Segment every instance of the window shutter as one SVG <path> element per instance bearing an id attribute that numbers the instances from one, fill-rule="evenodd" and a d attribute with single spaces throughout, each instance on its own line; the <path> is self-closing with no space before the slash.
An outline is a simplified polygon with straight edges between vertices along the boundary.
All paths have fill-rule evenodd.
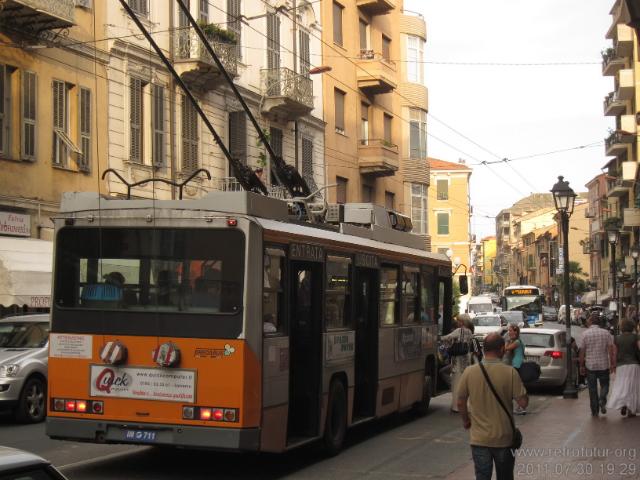
<path id="1" fill-rule="evenodd" d="M 308 73 L 310 69 L 310 40 L 309 33 L 301 29 L 299 32 L 300 64 L 300 69 L 301 73 L 308 77 L 310 77 Z"/>
<path id="2" fill-rule="evenodd" d="M 272 71 L 280 68 L 280 20 L 278 16 L 272 12 L 267 15 L 267 70 Z M 270 95 L 280 95 L 281 88 L 280 81 L 280 71 L 268 74 L 269 82 L 267 88 Z"/>
<path id="3" fill-rule="evenodd" d="M 36 112 L 37 106 L 36 101 L 37 89 L 36 76 L 35 72 L 23 71 L 23 77 L 22 94 L 23 98 L 22 107 L 22 159 L 35 160 L 36 132 Z"/>
<path id="4" fill-rule="evenodd" d="M 392 141 L 392 118 L 390 115 L 384 114 L 384 126 L 383 124 L 384 132 L 384 138 L 385 142 L 391 143 Z"/>
<path id="5" fill-rule="evenodd" d="M 270 127 L 270 144 L 274 152 L 277 156 L 282 157 L 283 155 L 283 133 L 281 129 L 273 127 Z"/>
<path id="6" fill-rule="evenodd" d="M 152 115 L 153 121 L 153 150 L 152 154 L 153 158 L 153 164 L 156 166 L 165 166 L 165 121 L 164 98 L 164 87 L 157 85 L 153 85 L 153 101 L 152 105 L 153 109 Z"/>
<path id="7" fill-rule="evenodd" d="M 337 89 L 334 89 L 335 105 L 335 128 L 344 134 L 345 127 L 344 126 L 344 107 L 345 93 Z"/>
<path id="8" fill-rule="evenodd" d="M 310 139 L 302 138 L 302 175 L 304 179 L 307 183 L 311 191 L 317 190 L 317 186 L 314 179 L 313 170 L 313 141 Z"/>
<path id="9" fill-rule="evenodd" d="M 81 88 L 80 93 L 80 102 L 79 106 L 80 114 L 80 146 L 82 153 L 78 156 L 79 162 L 79 168 L 84 171 L 90 171 L 92 146 L 91 141 L 91 91 L 85 88 Z"/>
<path id="10" fill-rule="evenodd" d="M 185 95 L 182 98 L 182 169 L 187 172 L 192 171 L 198 168 L 198 143 L 197 120 L 197 112 L 189 99 Z"/>
<path id="11" fill-rule="evenodd" d="M 334 42 L 341 46 L 343 45 L 342 26 L 342 21 L 343 7 L 334 1 L 333 6 L 333 38 Z"/>
<path id="12" fill-rule="evenodd" d="M 142 146 L 143 142 L 142 119 L 142 87 L 143 89 L 142 80 L 135 78 L 131 78 L 130 83 L 130 160 L 138 163 L 142 163 Z"/>
<path id="13" fill-rule="evenodd" d="M 205 23 L 209 23 L 209 0 L 200 0 L 199 11 L 199 20 Z"/>
<path id="14" fill-rule="evenodd" d="M 415 121 L 410 121 L 410 158 L 415 159 L 420 158 L 420 146 L 421 142 L 420 137 L 420 127 L 419 122 Z"/>
<path id="15" fill-rule="evenodd" d="M 437 180 L 437 199 L 440 200 L 448 200 L 448 180 L 444 179 L 445 180 Z"/>
<path id="16" fill-rule="evenodd" d="M 232 157 L 238 160 L 242 163 L 246 165 L 247 161 L 246 124 L 246 117 L 243 111 L 229 112 L 229 151 Z"/>
<path id="17" fill-rule="evenodd" d="M 64 141 L 57 132 L 61 132 L 66 133 L 67 126 L 66 115 L 66 87 L 65 82 L 54 80 L 52 84 L 53 88 L 53 125 L 54 129 L 53 136 L 53 163 L 60 165 L 65 165 L 67 156 L 67 147 Z"/>
<path id="18" fill-rule="evenodd" d="M 236 53 L 239 59 L 241 58 L 241 5 L 240 0 L 227 0 L 227 29 L 233 32 L 236 38 Z"/>

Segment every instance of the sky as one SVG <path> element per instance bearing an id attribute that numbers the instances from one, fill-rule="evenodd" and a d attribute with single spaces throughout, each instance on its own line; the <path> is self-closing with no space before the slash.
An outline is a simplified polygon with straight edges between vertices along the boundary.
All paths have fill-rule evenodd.
<path id="1" fill-rule="evenodd" d="M 576 192 L 586 191 L 585 184 L 600 172 L 606 161 L 603 142 L 608 128 L 614 126 L 614 117 L 603 116 L 603 99 L 613 88 L 613 77 L 602 77 L 600 52 L 612 44 L 604 37 L 612 22 L 610 12 L 615 0 L 404 0 L 404 9 L 422 13 L 427 23 L 427 42 L 425 48 L 425 82 L 429 90 L 428 156 L 454 162 L 463 159 L 474 169 L 471 178 L 472 232 L 479 238 L 495 234 L 495 214 L 532 192 L 548 192 L 557 180 L 562 174 Z M 479 162 L 520 157 L 583 146 L 592 146 L 560 153 L 486 166 Z M 557 63 L 566 65 L 509 66 L 501 65 L 472 65 L 475 63 Z M 455 62 L 463 65 L 447 65 L 438 62 Z"/>

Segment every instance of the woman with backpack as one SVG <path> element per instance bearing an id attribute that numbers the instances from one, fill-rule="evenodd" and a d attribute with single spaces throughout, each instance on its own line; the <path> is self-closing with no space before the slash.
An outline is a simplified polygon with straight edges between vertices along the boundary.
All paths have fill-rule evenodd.
<path id="1" fill-rule="evenodd" d="M 457 406 L 457 396 L 458 384 L 464 369 L 471 364 L 471 344 L 473 335 L 470 329 L 466 327 L 465 322 L 471 321 L 468 314 L 460 314 L 456 319 L 458 327 L 449 334 L 441 338 L 442 342 L 448 347 L 448 352 L 451 359 L 451 385 L 452 395 L 450 413 L 458 413 Z"/>

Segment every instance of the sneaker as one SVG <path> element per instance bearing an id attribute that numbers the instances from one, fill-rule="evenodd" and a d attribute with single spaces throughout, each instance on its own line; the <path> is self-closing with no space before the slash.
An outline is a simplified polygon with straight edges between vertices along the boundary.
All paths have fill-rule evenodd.
<path id="1" fill-rule="evenodd" d="M 606 406 L 604 405 L 602 405 L 600 409 L 600 410 L 602 414 L 606 414 L 607 413 Z"/>

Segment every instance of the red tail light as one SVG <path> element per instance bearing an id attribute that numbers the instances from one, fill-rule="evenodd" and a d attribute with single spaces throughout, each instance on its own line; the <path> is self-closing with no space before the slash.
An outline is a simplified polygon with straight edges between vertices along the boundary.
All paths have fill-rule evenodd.
<path id="1" fill-rule="evenodd" d="M 221 409 L 216 409 L 215 411 L 214 409 L 213 416 L 214 420 L 219 421 L 221 421 L 223 418 L 223 410 Z"/>
<path id="2" fill-rule="evenodd" d="M 546 351 L 544 355 L 546 356 L 550 356 L 553 359 L 558 359 L 563 358 L 563 352 L 561 351 Z"/>
<path id="3" fill-rule="evenodd" d="M 68 400 L 67 402 L 66 400 L 65 409 L 67 411 L 72 412 L 76 410 L 76 404 L 75 400 Z"/>

